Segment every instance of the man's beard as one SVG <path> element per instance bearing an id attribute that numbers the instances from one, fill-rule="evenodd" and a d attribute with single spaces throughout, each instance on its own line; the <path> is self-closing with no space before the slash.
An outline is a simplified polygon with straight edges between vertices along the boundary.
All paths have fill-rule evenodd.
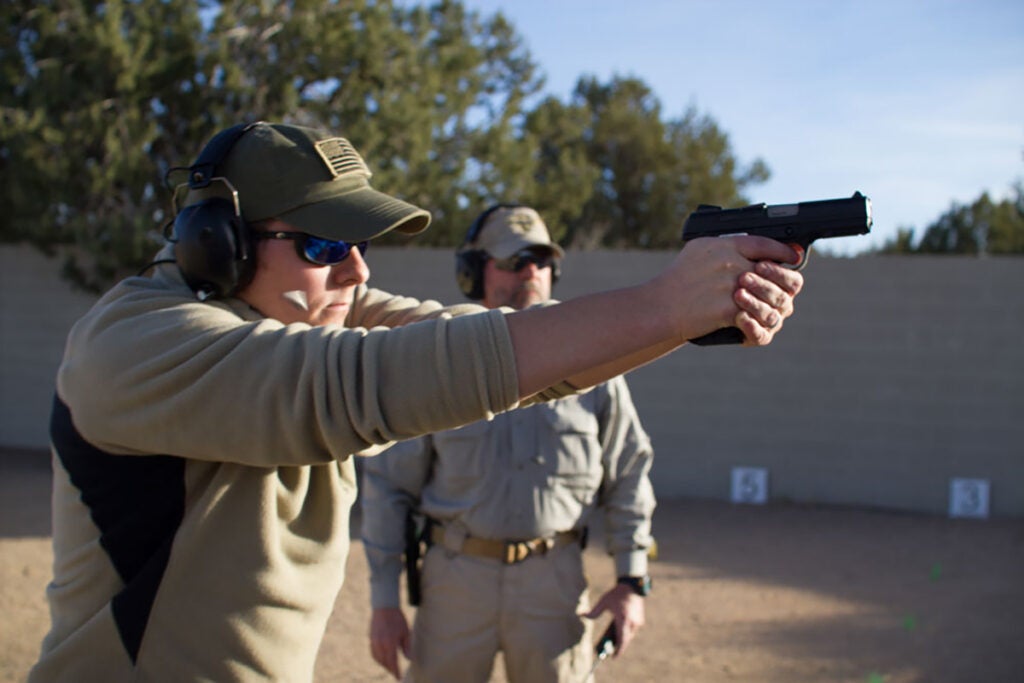
<path id="1" fill-rule="evenodd" d="M 527 282 L 513 293 L 511 305 L 518 309 L 522 309 L 540 302 L 544 301 L 546 297 L 540 287 L 535 283 L 531 282 Z"/>

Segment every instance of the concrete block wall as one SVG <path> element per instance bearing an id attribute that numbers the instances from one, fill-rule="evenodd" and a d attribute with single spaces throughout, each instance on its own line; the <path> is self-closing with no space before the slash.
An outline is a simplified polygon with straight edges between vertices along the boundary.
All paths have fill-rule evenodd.
<path id="1" fill-rule="evenodd" d="M 46 448 L 48 420 L 54 392 L 54 378 L 63 353 L 65 338 L 74 321 L 87 311 L 96 297 L 72 290 L 59 276 L 59 265 L 33 248 L 0 245 L 0 446 L 20 448 Z"/>
<path id="2" fill-rule="evenodd" d="M 628 375 L 635 401 L 656 448 L 655 489 L 659 496 L 729 499 L 731 470 L 738 465 L 768 469 L 770 499 L 947 514 L 951 477 L 986 478 L 991 484 L 990 514 L 1024 518 L 1024 258 L 897 257 L 826 258 L 813 255 L 806 270 L 807 288 L 798 300 L 798 312 L 769 348 L 689 347 Z M 57 279 L 55 265 L 25 248 L 0 247 L 0 381 L 0 446 L 44 448 L 52 383 L 67 329 L 92 300 L 71 291 Z M 448 302 L 462 301 L 453 279 L 454 262 L 451 250 L 378 248 L 369 253 L 374 285 L 393 291 Z M 566 298 L 602 289 L 639 283 L 672 260 L 669 252 L 570 252 L 555 296 Z"/>

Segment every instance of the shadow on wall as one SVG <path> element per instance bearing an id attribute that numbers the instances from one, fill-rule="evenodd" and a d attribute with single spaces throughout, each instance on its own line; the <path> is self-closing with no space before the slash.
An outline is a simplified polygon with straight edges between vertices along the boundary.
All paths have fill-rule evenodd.
<path id="1" fill-rule="evenodd" d="M 49 451 L 0 448 L 0 534 L 0 538 L 46 537 L 51 535 L 51 494 L 52 470 Z"/>

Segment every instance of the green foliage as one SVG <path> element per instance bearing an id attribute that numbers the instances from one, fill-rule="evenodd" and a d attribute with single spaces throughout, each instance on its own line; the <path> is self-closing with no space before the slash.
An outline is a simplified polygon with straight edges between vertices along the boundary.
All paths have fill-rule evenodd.
<path id="1" fill-rule="evenodd" d="M 539 103 L 527 116 L 520 146 L 529 153 L 532 172 L 528 175 L 529 185 L 520 196 L 510 195 L 539 209 L 546 219 L 553 238 L 566 244 L 572 241 L 567 233 L 569 225 L 577 221 L 594 195 L 601 172 L 600 166 L 592 161 L 585 139 L 590 116 L 586 106 L 566 105 L 552 96 Z"/>
<path id="2" fill-rule="evenodd" d="M 646 85 L 636 78 L 615 78 L 603 85 L 590 76 L 579 79 L 571 103 L 576 119 L 583 122 L 577 148 L 591 167 L 587 178 L 593 178 L 590 195 L 575 214 L 562 208 L 567 225 L 566 243 L 578 247 L 669 247 L 678 245 L 683 218 L 701 202 L 733 207 L 746 201 L 739 192 L 746 184 L 767 180 L 768 168 L 759 160 L 742 176 L 736 176 L 736 163 L 727 138 L 710 119 L 691 109 L 682 119 L 663 121 L 660 101 Z M 539 139 L 550 137 L 539 131 Z"/>
<path id="3" fill-rule="evenodd" d="M 913 243 L 914 239 L 914 230 L 911 228 L 897 228 L 897 235 L 886 243 L 880 251 L 884 253 L 904 254 L 913 253 L 914 249 Z"/>
<path id="4" fill-rule="evenodd" d="M 615 78 L 605 84 L 585 76 L 565 102 L 549 97 L 528 108 L 544 82 L 513 26 L 499 13 L 485 18 L 454 0 L 407 7 L 388 0 L 290 0 L 286 2 L 126 0 L 14 0 L 0 5 L 4 28 L 0 48 L 0 162 L 0 242 L 28 242 L 64 260 L 68 277 L 87 289 L 98 290 L 145 265 L 158 247 L 174 209 L 164 178 L 170 169 L 189 165 L 214 132 L 242 121 L 277 120 L 333 130 L 351 139 L 374 171 L 373 185 L 432 210 L 435 225 L 416 244 L 456 245 L 477 213 L 494 201 L 522 201 L 538 207 L 562 242 L 574 246 L 668 246 L 676 244 L 684 215 L 698 203 L 742 204 L 742 188 L 768 178 L 763 161 L 739 171 L 726 137 L 709 118 L 690 111 L 680 120 L 663 121 L 660 102 L 641 80 Z"/>
<path id="5" fill-rule="evenodd" d="M 994 203 L 986 192 L 968 206 L 955 204 L 925 230 L 918 244 L 914 244 L 914 229 L 901 228 L 896 237 L 888 242 L 879 250 L 883 253 L 992 255 L 1024 253 L 1024 183 L 1017 183 L 1014 198 Z"/>
<path id="6" fill-rule="evenodd" d="M 62 250 L 68 277 L 94 290 L 125 271 L 124 264 L 142 262 L 154 249 L 153 226 L 164 217 L 157 195 L 154 162 L 170 145 L 161 142 L 169 113 L 165 106 L 190 79 L 199 22 L 194 9 L 185 4 L 140 0 L 133 2 L 12 2 L 3 4 L 0 14 L 6 27 L 0 53 L 0 68 L 9 87 L 0 88 L 0 200 L 7 208 L 0 227 L 4 241 L 28 241 L 51 253 Z M 192 109 L 174 115 L 174 124 L 196 119 Z"/>
<path id="7" fill-rule="evenodd" d="M 684 217 L 702 202 L 732 207 L 747 203 L 740 191 L 747 185 L 765 181 L 770 176 L 766 165 L 758 159 L 740 175 L 727 138 L 710 118 L 690 109 L 682 119 L 663 121 L 660 102 L 646 84 L 635 78 L 614 78 L 603 84 L 592 77 L 581 77 L 567 103 L 549 97 L 527 114 L 521 135 L 487 169 L 503 180 L 505 193 L 496 193 L 491 199 L 517 200 L 533 205 L 545 216 L 557 240 L 575 248 L 614 247 L 643 247 L 658 248 L 678 246 Z M 524 164 L 530 175 L 523 175 Z"/>

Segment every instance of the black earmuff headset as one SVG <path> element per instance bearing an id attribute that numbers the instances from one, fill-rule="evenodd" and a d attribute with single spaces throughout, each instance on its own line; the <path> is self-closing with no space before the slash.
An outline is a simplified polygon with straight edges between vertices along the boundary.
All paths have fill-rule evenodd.
<path id="1" fill-rule="evenodd" d="M 468 231 L 462 245 L 456 253 L 456 279 L 458 287 L 466 297 L 472 300 L 481 300 L 484 296 L 483 274 L 485 265 L 490 256 L 486 251 L 473 248 L 489 217 L 497 210 L 525 207 L 518 203 L 498 203 L 488 208 L 475 219 Z M 556 258 L 552 265 L 552 284 L 556 283 L 560 273 L 559 263 Z"/>
<path id="2" fill-rule="evenodd" d="M 200 300 L 229 296 L 249 282 L 255 270 L 255 256 L 248 229 L 241 215 L 238 193 L 226 177 L 218 175 L 219 168 L 239 139 L 248 131 L 263 122 L 236 125 L 217 134 L 205 146 L 197 159 L 188 169 L 189 174 L 187 184 L 190 190 L 205 189 L 218 182 L 223 184 L 225 192 L 220 196 L 210 196 L 182 208 L 176 215 L 170 240 L 174 243 L 175 260 L 187 283 Z"/>

